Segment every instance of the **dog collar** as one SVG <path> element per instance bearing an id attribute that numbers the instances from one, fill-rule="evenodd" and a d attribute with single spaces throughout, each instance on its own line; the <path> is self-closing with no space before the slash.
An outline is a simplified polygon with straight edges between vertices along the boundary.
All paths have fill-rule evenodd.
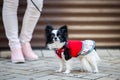
<path id="1" fill-rule="evenodd" d="M 56 53 L 58 57 L 62 59 L 62 55 L 61 55 L 65 50 L 67 47 L 67 43 L 66 41 L 63 47 L 56 50 Z"/>

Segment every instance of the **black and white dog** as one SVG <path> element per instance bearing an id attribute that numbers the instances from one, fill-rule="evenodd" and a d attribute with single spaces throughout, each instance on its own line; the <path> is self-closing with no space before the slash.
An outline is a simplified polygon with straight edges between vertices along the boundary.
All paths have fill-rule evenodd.
<path id="1" fill-rule="evenodd" d="M 81 71 L 96 72 L 98 72 L 97 60 L 98 62 L 100 59 L 98 55 L 95 50 L 95 42 L 92 40 L 83 40 L 85 41 L 77 40 L 68 40 L 68 30 L 66 25 L 65 25 L 61 27 L 57 30 L 54 29 L 51 25 L 47 25 L 45 30 L 46 32 L 46 44 L 49 49 L 54 49 L 56 50 L 56 54 L 60 60 L 60 69 L 56 71 L 58 72 L 62 72 L 63 70 L 64 64 L 65 62 L 66 69 L 64 73 L 70 73 L 71 71 L 71 58 L 75 57 L 79 59 L 82 67 L 81 66 Z"/>

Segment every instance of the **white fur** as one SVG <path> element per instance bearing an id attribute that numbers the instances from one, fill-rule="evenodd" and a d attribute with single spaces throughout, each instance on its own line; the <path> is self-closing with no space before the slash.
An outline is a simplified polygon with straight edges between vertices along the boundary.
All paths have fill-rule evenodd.
<path id="1" fill-rule="evenodd" d="M 55 36 L 57 39 L 57 41 L 60 41 L 57 35 L 58 30 L 53 30 L 52 33 L 56 35 Z M 54 38 L 53 37 L 53 41 L 56 42 Z"/>
<path id="2" fill-rule="evenodd" d="M 100 62 L 100 59 L 98 55 L 94 49 L 92 52 L 87 55 L 83 56 L 82 55 L 78 56 L 78 58 L 80 61 L 81 67 L 82 65 L 81 71 L 93 72 L 97 73 L 95 72 L 99 72 L 97 64 L 99 60 Z M 58 72 L 62 72 L 64 67 L 64 63 L 66 68 L 66 69 L 64 73 L 70 73 L 72 69 L 71 65 L 72 61 L 71 60 L 73 59 L 71 59 L 67 61 L 64 59 L 64 56 L 62 52 L 62 59 L 60 59 L 60 66 L 59 70 L 55 71 Z"/>
<path id="3" fill-rule="evenodd" d="M 100 59 L 98 55 L 94 49 L 92 52 L 87 55 L 83 56 L 78 56 L 79 59 L 81 63 L 82 67 L 82 71 L 95 72 L 100 72 L 98 71 L 98 67 L 97 64 L 99 60 L 100 62 Z"/>
<path id="4" fill-rule="evenodd" d="M 60 48 L 66 43 L 64 42 L 61 43 L 58 41 L 55 42 L 50 44 L 47 44 L 47 45 L 49 49 Z"/>
<path id="5" fill-rule="evenodd" d="M 60 62 L 59 66 L 60 66 L 59 70 L 56 70 L 56 72 L 62 72 L 64 68 L 65 65 L 66 69 L 65 72 L 62 73 L 70 73 L 72 69 L 71 65 L 72 61 L 72 59 L 71 59 L 67 61 L 64 59 L 64 54 L 62 52 L 62 59 L 59 58 Z"/>
<path id="6" fill-rule="evenodd" d="M 64 67 L 64 62 L 61 58 L 59 65 L 60 66 L 59 70 L 56 70 L 56 72 L 62 72 Z"/>

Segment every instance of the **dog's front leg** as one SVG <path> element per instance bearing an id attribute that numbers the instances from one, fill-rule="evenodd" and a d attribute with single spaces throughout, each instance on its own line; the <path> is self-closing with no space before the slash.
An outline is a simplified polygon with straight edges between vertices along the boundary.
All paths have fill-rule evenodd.
<path id="1" fill-rule="evenodd" d="M 66 69 L 64 73 L 70 73 L 72 68 L 71 67 L 71 60 L 72 59 L 66 61 Z"/>
<path id="2" fill-rule="evenodd" d="M 60 60 L 59 67 L 60 67 L 58 71 L 57 69 L 56 72 L 62 72 L 64 67 L 64 62 L 61 58 Z"/>

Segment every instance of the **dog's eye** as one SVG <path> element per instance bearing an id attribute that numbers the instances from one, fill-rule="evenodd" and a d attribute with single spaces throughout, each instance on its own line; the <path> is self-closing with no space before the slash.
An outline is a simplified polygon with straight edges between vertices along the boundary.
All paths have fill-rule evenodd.
<path id="1" fill-rule="evenodd" d="M 61 35 L 58 35 L 58 37 L 61 37 Z"/>
<path id="2" fill-rule="evenodd" d="M 55 35 L 53 34 L 51 34 L 52 39 Z"/>

